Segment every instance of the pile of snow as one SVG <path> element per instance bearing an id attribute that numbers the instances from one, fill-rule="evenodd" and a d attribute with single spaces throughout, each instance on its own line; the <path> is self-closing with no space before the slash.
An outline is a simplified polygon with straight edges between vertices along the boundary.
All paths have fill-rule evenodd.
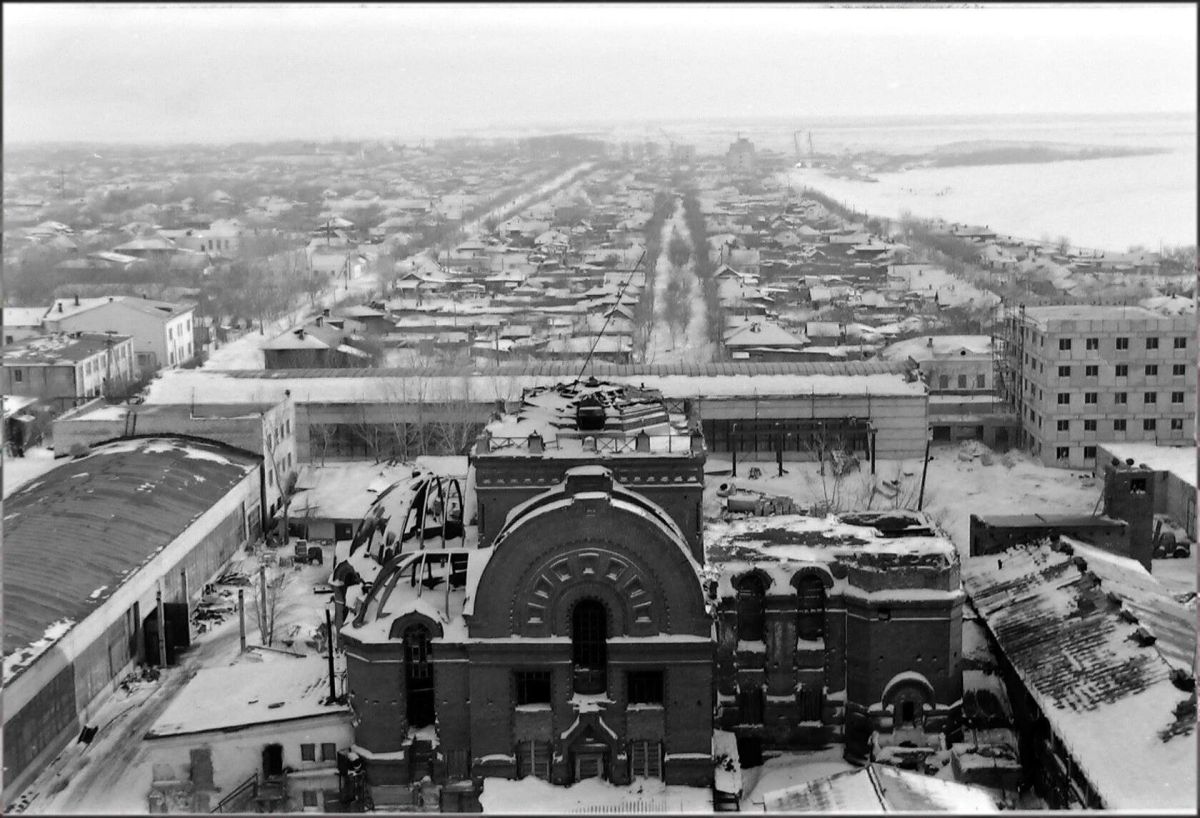
<path id="1" fill-rule="evenodd" d="M 44 446 L 26 449 L 24 457 L 11 457 L 5 452 L 2 457 L 3 487 L 3 496 L 8 497 L 13 491 L 64 462 L 55 460 L 54 452 Z"/>

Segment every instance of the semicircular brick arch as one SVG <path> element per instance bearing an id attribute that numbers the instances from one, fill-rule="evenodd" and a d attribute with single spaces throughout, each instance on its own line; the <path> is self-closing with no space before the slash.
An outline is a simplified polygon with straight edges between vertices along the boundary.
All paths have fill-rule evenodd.
<path id="1" fill-rule="evenodd" d="M 514 635 L 530 637 L 569 636 L 569 607 L 585 595 L 602 600 L 611 612 L 611 636 L 648 636 L 673 633 L 708 636 L 711 629 L 697 565 L 691 558 L 686 544 L 655 522 L 619 504 L 599 503 L 591 506 L 586 514 L 569 504 L 540 513 L 512 528 L 498 545 L 479 579 L 469 629 L 472 638 L 490 638 Z"/>

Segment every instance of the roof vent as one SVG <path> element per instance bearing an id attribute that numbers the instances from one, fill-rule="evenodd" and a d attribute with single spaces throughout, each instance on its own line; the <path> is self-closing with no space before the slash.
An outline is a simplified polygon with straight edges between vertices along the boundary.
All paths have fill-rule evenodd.
<path id="1" fill-rule="evenodd" d="M 635 451 L 640 452 L 650 452 L 650 439 L 647 433 L 643 430 L 638 432 L 635 438 Z"/>

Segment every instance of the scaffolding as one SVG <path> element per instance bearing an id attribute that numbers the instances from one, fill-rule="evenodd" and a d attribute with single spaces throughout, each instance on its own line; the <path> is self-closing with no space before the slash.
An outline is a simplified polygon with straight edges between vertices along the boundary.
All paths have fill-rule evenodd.
<path id="1" fill-rule="evenodd" d="M 1024 358 L 1025 322 L 1025 304 L 1021 304 L 1015 309 L 1005 306 L 1002 301 L 998 306 L 992 327 L 992 361 L 995 392 L 1001 409 L 1015 414 L 1020 422 L 1020 428 L 1024 429 L 1024 385 L 1022 375 L 1022 365 Z M 1025 440 L 1017 442 L 1023 447 Z"/>

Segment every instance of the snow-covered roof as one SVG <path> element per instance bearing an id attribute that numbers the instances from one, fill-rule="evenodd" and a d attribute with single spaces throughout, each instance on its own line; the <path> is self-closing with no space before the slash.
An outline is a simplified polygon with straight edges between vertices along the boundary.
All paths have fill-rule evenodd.
<path id="1" fill-rule="evenodd" d="M 582 452 L 585 438 L 595 439 L 598 450 L 626 453 L 635 449 L 635 436 L 645 432 L 648 450 L 660 455 L 667 452 L 690 453 L 690 431 L 685 417 L 669 415 L 661 392 L 593 379 L 531 388 L 524 392 L 519 409 L 490 423 L 485 430 L 489 443 L 480 453 L 503 453 L 507 447 L 529 455 L 529 437 L 535 433 L 541 436 L 544 456 L 564 455 L 577 456 Z M 589 413 L 595 413 L 598 425 L 595 429 L 585 425 Z"/>
<path id="2" fill-rule="evenodd" d="M 988 792 L 980 788 L 879 764 L 872 764 L 863 769 L 849 771 L 764 794 L 763 799 L 765 812 L 843 812 L 876 813 L 893 812 L 996 813 L 1000 811 L 999 806 Z"/>
<path id="3" fill-rule="evenodd" d="M 301 658 L 274 655 L 259 662 L 245 661 L 230 666 L 201 668 L 176 695 L 145 736 L 149 740 L 188 734 L 215 732 L 228 733 L 245 727 L 329 716 L 342 716 L 348 721 L 352 715 L 348 704 L 326 704 L 330 688 L 326 657 L 312 655 Z"/>
<path id="4" fill-rule="evenodd" d="M 1196 487 L 1197 451 L 1195 445 L 1179 446 L 1164 446 L 1149 442 L 1099 442 L 1101 447 L 1123 462 L 1132 458 L 1136 464 L 1146 464 L 1151 470 L 1169 472 L 1194 488 Z"/>
<path id="5" fill-rule="evenodd" d="M 1124 320 L 1131 321 L 1168 321 L 1172 318 L 1140 306 L 1076 304 L 1060 305 L 1029 306 L 1025 311 L 1026 320 L 1046 328 L 1063 321 L 1099 322 Z M 1192 318 L 1185 316 L 1181 318 L 1191 323 Z M 1179 316 L 1174 319 L 1181 320 Z"/>
<path id="6" fill-rule="evenodd" d="M 880 352 L 880 357 L 889 360 L 905 360 L 910 358 L 916 361 L 938 360 L 949 358 L 990 356 L 992 351 L 991 336 L 985 335 L 933 335 L 908 339 L 889 345 Z"/>
<path id="7" fill-rule="evenodd" d="M 63 635 L 62 621 L 80 622 L 112 595 L 131 574 L 187 530 L 189 526 L 257 466 L 259 458 L 224 444 L 166 437 L 125 439 L 97 447 L 82 457 L 69 460 L 5 497 L 3 597 L 5 683 Z"/>
<path id="8" fill-rule="evenodd" d="M 755 568 L 771 578 L 771 593 L 791 593 L 789 583 L 798 570 L 811 564 L 829 568 L 836 564 L 870 570 L 885 570 L 900 563 L 911 567 L 924 566 L 938 571 L 957 563 L 958 555 L 954 544 L 942 535 L 931 533 L 924 517 L 916 512 L 897 511 L 822 517 L 799 514 L 739 518 L 706 522 L 705 529 L 706 564 L 718 580 L 717 596 L 726 597 L 734 594 L 733 579 Z M 905 600 L 930 595 L 940 598 L 961 592 L 958 588 L 939 589 L 906 589 L 899 592 Z M 894 525 L 896 530 L 885 536 L 883 529 Z"/>
<path id="9" fill-rule="evenodd" d="M 1166 632 L 1192 628 L 1185 637 L 1195 651 L 1195 618 L 1168 616 L 1171 599 L 1154 595 L 1147 573 L 1136 564 L 1081 545 L 1059 549 L 1043 543 L 964 560 L 963 581 L 974 604 L 1037 705 L 1107 809 L 1195 809 L 1197 780 L 1196 713 L 1186 706 L 1190 695 L 1172 681 L 1179 640 Z M 1138 629 L 1159 639 L 1151 644 L 1137 640 Z"/>

